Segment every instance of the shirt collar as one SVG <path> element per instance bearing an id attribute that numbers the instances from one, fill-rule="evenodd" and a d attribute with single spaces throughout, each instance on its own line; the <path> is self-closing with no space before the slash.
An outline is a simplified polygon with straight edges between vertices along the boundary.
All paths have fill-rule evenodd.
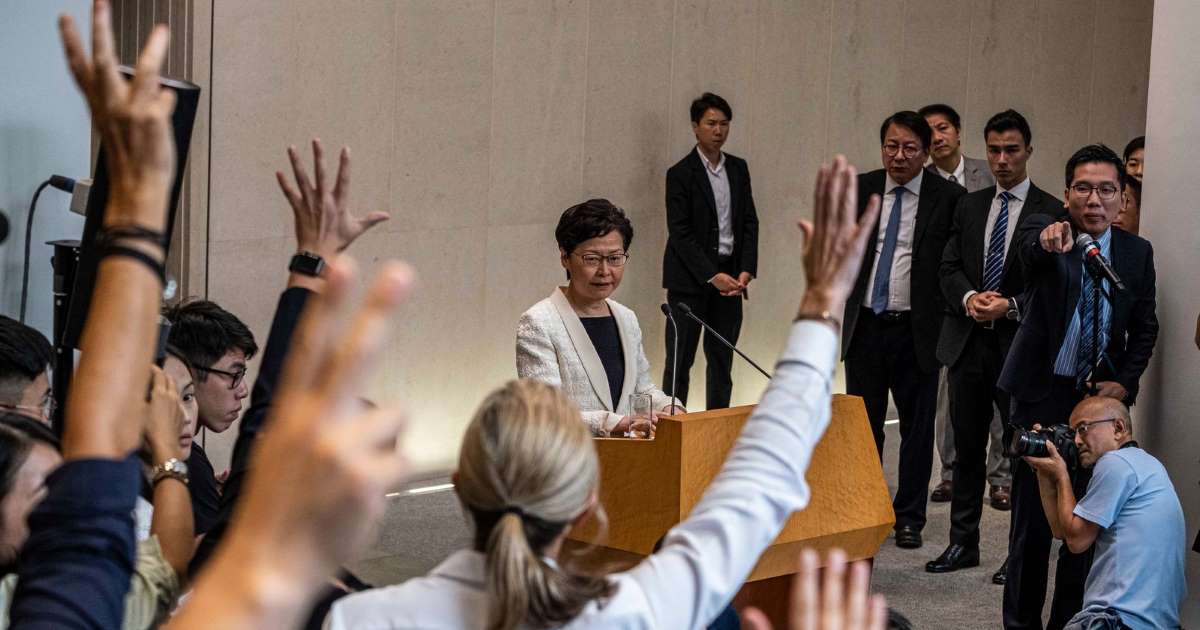
<path id="1" fill-rule="evenodd" d="M 939 174 L 945 179 L 949 179 L 952 174 L 960 185 L 964 185 L 965 167 L 965 157 L 960 154 L 960 159 L 957 165 L 953 172 L 944 171 L 934 163 L 935 168 Z"/>
<path id="2" fill-rule="evenodd" d="M 1107 257 L 1112 257 L 1108 255 L 1111 239 L 1112 229 L 1110 225 L 1101 236 L 1095 239 L 1097 244 Z"/>
<path id="3" fill-rule="evenodd" d="M 719 175 L 722 171 L 726 160 L 726 156 L 722 151 L 720 154 L 720 159 L 718 163 L 715 167 L 711 164 L 700 148 L 698 144 L 697 144 L 695 149 L 706 169 L 715 175 Z"/>
<path id="4" fill-rule="evenodd" d="M 997 196 L 1004 192 L 1007 192 L 1018 200 L 1023 202 L 1027 197 L 1032 182 L 1028 176 L 1012 188 L 1007 190 L 1007 191 L 998 185 L 997 186 Z"/>
<path id="5" fill-rule="evenodd" d="M 903 186 L 908 194 L 919 197 L 921 185 L 925 169 L 923 168 L 919 170 L 918 174 Z M 886 174 L 884 192 L 886 194 L 891 192 L 899 185 L 891 178 L 890 174 Z"/>

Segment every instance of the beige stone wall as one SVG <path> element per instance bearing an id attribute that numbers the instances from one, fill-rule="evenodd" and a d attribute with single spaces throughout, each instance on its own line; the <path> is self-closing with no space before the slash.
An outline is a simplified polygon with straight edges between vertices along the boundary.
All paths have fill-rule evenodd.
<path id="1" fill-rule="evenodd" d="M 704 2 L 684 0 L 517 2 L 504 0 L 194 0 L 196 80 L 208 90 L 211 117 L 193 158 L 191 285 L 238 313 L 264 337 L 291 250 L 290 217 L 272 173 L 285 166 L 284 147 L 316 135 L 329 144 L 353 148 L 356 208 L 391 210 L 394 219 L 353 248 L 368 271 L 384 258 L 406 258 L 421 270 L 421 289 L 402 317 L 371 395 L 380 400 L 406 399 L 413 415 L 408 450 L 422 463 L 448 462 L 456 453 L 458 436 L 482 394 L 513 375 L 513 327 L 519 314 L 561 279 L 552 229 L 563 208 L 591 196 L 606 196 L 630 211 L 637 232 L 624 282 L 616 297 L 639 312 L 653 371 L 662 374 L 660 264 L 666 234 L 662 203 L 665 170 L 693 145 L 686 105 L 704 89 L 729 98 L 735 114 L 728 150 L 749 160 L 762 228 L 759 281 L 753 284 L 740 345 L 763 364 L 772 362 L 802 287 L 794 220 L 807 215 L 815 166 L 838 150 L 865 169 L 878 166 L 877 124 L 892 111 L 944 100 L 961 110 L 967 154 L 982 156 L 981 126 L 993 112 L 1011 106 L 1025 112 L 1034 127 L 1033 179 L 1057 194 L 1066 155 L 1086 141 L 1101 140 L 1119 148 L 1144 128 L 1152 7 L 1150 0 L 817 0 Z M 740 363 L 735 371 L 734 403 L 754 402 L 765 383 Z M 703 368 L 695 367 L 692 391 L 703 393 Z M 209 444 L 220 459 L 225 435 Z"/>

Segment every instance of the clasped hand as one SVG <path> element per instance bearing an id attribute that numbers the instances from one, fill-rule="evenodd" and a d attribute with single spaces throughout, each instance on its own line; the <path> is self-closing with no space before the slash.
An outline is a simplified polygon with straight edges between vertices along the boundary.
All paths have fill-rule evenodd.
<path id="1" fill-rule="evenodd" d="M 1009 307 L 1008 299 L 994 291 L 985 291 L 973 295 L 967 300 L 966 309 L 968 315 L 979 322 L 994 321 L 1005 316 Z"/>

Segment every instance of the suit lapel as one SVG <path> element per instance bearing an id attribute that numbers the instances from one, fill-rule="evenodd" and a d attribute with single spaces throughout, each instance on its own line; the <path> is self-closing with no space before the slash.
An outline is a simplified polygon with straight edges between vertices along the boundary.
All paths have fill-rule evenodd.
<path id="1" fill-rule="evenodd" d="M 614 401 L 615 408 L 620 408 L 623 401 L 628 400 L 629 396 L 635 392 L 638 374 L 637 363 L 638 350 L 634 345 L 633 332 L 634 322 L 629 320 L 621 310 L 615 306 L 613 302 L 609 299 L 609 307 L 614 316 L 618 327 L 624 358 L 624 378 L 619 400 Z"/>
<path id="2" fill-rule="evenodd" d="M 866 250 L 855 291 L 864 291 L 875 260 L 878 237 L 882 216 L 890 209 L 882 208 L 878 214 L 867 243 Z M 887 177 L 882 169 L 874 172 L 872 177 L 864 179 L 864 189 L 859 196 L 858 216 L 861 216 L 865 209 L 871 194 L 878 194 L 882 200 Z M 861 295 L 864 302 L 869 301 L 869 296 Z"/>
<path id="3" fill-rule="evenodd" d="M 1036 213 L 1050 213 L 1050 209 L 1044 207 L 1048 195 L 1031 183 L 1016 224 L 1018 232 L 1022 223 L 1030 216 Z M 1015 252 L 1017 248 L 1012 246 L 1018 236 L 1015 232 L 1006 252 L 1004 265 L 1002 273 L 1002 278 L 1006 277 L 1011 267 L 1017 259 Z"/>
<path id="4" fill-rule="evenodd" d="M 607 376 L 597 352 L 581 322 L 579 317 L 574 311 L 562 290 L 556 287 L 550 297 L 562 321 L 574 348 L 581 361 L 592 387 L 598 398 L 606 407 L 607 411 L 615 411 L 608 383 Z"/>
<path id="5" fill-rule="evenodd" d="M 933 178 L 938 175 L 931 176 L 926 174 L 922 177 L 922 181 L 919 191 L 919 195 L 912 250 L 914 254 L 918 251 L 922 238 L 928 226 L 933 214 L 933 206 L 935 202 L 933 188 Z"/>
<path id="6" fill-rule="evenodd" d="M 978 206 L 971 208 L 971 218 L 973 222 L 969 225 L 964 236 L 965 242 L 979 245 L 979 250 L 968 252 L 972 261 L 971 268 L 974 276 L 968 279 L 973 282 L 974 286 L 982 288 L 989 243 L 985 242 L 986 228 L 989 218 L 991 201 L 993 197 L 989 196 L 987 202 L 982 208 Z"/>
<path id="7" fill-rule="evenodd" d="M 711 183 L 708 176 L 707 169 L 702 159 L 694 148 L 692 152 L 693 170 L 697 185 L 703 193 L 702 195 L 712 214 L 713 222 L 717 221 L 715 198 Z"/>

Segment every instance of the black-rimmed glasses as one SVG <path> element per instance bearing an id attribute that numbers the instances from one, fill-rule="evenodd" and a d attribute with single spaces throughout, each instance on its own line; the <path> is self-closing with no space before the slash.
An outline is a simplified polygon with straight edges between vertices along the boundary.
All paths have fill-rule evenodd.
<path id="1" fill-rule="evenodd" d="M 233 371 L 228 371 L 211 368 L 200 367 L 194 368 L 200 371 L 208 373 L 212 373 L 224 376 L 230 379 L 230 389 L 237 389 L 241 384 L 247 372 L 245 366 L 242 366 Z"/>

